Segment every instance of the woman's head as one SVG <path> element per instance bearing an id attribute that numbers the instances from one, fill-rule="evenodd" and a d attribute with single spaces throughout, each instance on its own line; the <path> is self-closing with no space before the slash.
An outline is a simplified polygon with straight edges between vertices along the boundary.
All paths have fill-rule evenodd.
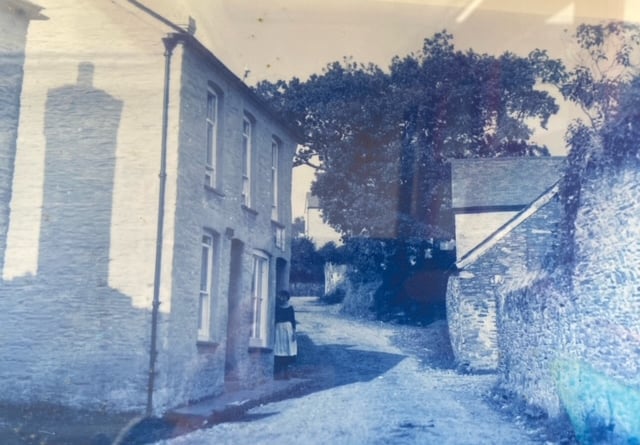
<path id="1" fill-rule="evenodd" d="M 282 290 L 278 293 L 277 300 L 278 302 L 282 304 L 286 303 L 290 299 L 290 295 L 288 291 L 284 290 Z"/>

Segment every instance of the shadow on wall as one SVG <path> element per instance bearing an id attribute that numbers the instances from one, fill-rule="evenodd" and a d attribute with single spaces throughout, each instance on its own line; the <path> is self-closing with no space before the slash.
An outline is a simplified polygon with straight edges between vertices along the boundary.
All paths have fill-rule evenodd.
<path id="1" fill-rule="evenodd" d="M 150 311 L 132 308 L 130 297 L 108 286 L 108 272 L 112 205 L 117 137 L 123 102 L 92 86 L 94 67 L 91 63 L 80 63 L 77 83 L 50 90 L 47 98 L 45 117 L 46 154 L 38 274 L 1 283 L 5 290 L 0 301 L 0 337 L 3 341 L 0 357 L 0 377 L 3 400 L 24 403 L 46 402 L 118 410 L 135 410 L 145 405 Z"/>
<path id="2" fill-rule="evenodd" d="M 114 182 L 117 135 L 123 103 L 103 91 L 93 87 L 94 66 L 90 63 L 80 63 L 77 83 L 50 90 L 47 98 L 45 120 L 46 154 L 38 274 L 67 277 L 81 277 L 91 285 L 105 286 L 108 273 L 112 197 Z"/>

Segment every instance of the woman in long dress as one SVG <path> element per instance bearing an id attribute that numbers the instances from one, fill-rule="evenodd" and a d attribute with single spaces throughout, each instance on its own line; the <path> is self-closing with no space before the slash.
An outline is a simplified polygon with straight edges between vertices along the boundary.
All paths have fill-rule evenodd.
<path id="1" fill-rule="evenodd" d="M 275 320 L 274 371 L 274 379 L 289 379 L 289 365 L 294 362 L 297 355 L 296 328 L 295 312 L 289 301 L 290 297 L 289 292 L 283 290 L 278 293 Z"/>

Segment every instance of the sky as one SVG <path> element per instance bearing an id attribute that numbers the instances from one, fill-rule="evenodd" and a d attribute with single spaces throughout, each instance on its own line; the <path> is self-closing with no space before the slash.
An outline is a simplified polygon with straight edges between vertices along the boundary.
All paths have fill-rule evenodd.
<path id="1" fill-rule="evenodd" d="M 499 54 L 510 51 L 523 56 L 536 48 L 547 49 L 552 57 L 560 58 L 570 65 L 575 59 L 576 48 L 570 39 L 571 28 L 580 23 L 616 19 L 640 22 L 640 1 L 634 0 L 470 0 L 155 0 L 141 1 L 179 24 L 186 24 L 190 15 L 196 20 L 196 36 L 234 72 L 251 85 L 263 79 L 272 80 L 298 78 L 304 79 L 314 73 L 320 73 L 327 63 L 349 57 L 357 62 L 374 63 L 385 69 L 395 55 L 403 56 L 420 50 L 424 39 L 444 29 L 452 33 L 457 49 L 472 49 L 479 53 Z M 559 113 L 549 121 L 548 130 L 537 130 L 533 139 L 548 146 L 553 155 L 566 154 L 563 137 L 567 124 L 578 112 L 568 104 L 563 104 Z M 304 197 L 312 177 L 310 170 L 300 167 L 294 170 L 294 187 L 293 208 L 294 216 L 303 215 Z"/>
<path id="2" fill-rule="evenodd" d="M 196 36 L 211 49 L 237 74 L 242 75 L 246 67 L 251 70 L 247 83 L 265 79 L 273 80 L 295 76 L 303 78 L 320 71 L 328 62 L 351 56 L 357 61 L 373 62 L 385 68 L 394 55 L 403 55 L 420 49 L 423 39 L 445 28 L 454 34 L 458 48 L 472 48 L 478 52 L 499 53 L 510 50 L 524 55 L 536 47 L 547 48 L 557 57 L 566 56 L 568 41 L 563 37 L 565 28 L 581 21 L 611 18 L 639 19 L 640 9 L 637 0 L 519 0 L 262 0 L 258 2 L 251 0 L 144 0 L 141 2 L 165 11 L 178 23 L 185 23 L 189 15 L 195 18 L 197 25 Z"/>

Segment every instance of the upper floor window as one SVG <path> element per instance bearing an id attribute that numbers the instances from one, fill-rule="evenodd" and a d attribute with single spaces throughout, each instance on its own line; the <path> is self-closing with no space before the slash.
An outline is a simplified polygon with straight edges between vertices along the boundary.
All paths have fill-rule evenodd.
<path id="1" fill-rule="evenodd" d="M 205 178 L 205 185 L 212 187 L 216 187 L 218 179 L 218 135 L 219 119 L 220 97 L 218 93 L 213 88 L 209 88 L 207 95 L 206 120 L 206 155 Z"/>
<path id="2" fill-rule="evenodd" d="M 197 334 L 198 340 L 207 341 L 211 339 L 211 312 L 213 291 L 215 287 L 216 255 L 216 244 L 217 238 L 215 234 L 211 232 L 205 231 L 202 237 L 201 252 L 201 263 L 200 286 L 198 312 L 198 330 Z"/>
<path id="3" fill-rule="evenodd" d="M 274 239 L 275 247 L 283 251 L 285 250 L 286 244 L 285 235 L 286 233 L 284 228 L 274 224 Z"/>
<path id="4" fill-rule="evenodd" d="M 272 140 L 271 153 L 272 151 L 271 162 L 271 173 L 272 195 L 272 209 L 271 216 L 272 220 L 277 221 L 279 220 L 278 216 L 279 182 L 279 171 L 278 167 L 279 159 L 280 143 L 275 137 Z"/>
<path id="5" fill-rule="evenodd" d="M 243 117 L 242 140 L 242 202 L 247 207 L 251 207 L 252 171 L 252 162 L 253 128 L 254 126 L 253 121 L 250 116 L 246 115 Z"/>

